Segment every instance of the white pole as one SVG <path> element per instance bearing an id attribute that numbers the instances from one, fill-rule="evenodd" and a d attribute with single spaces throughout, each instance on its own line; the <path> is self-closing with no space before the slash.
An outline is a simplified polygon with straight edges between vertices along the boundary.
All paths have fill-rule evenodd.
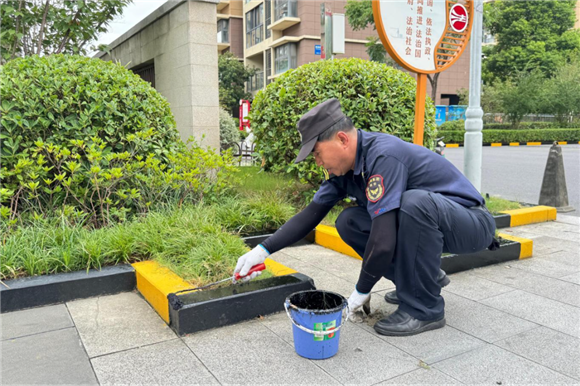
<path id="1" fill-rule="evenodd" d="M 466 112 L 464 147 L 464 170 L 466 176 L 478 191 L 481 191 L 482 157 L 482 145 L 483 111 L 480 105 L 481 81 L 481 58 L 483 10 L 483 0 L 474 0 L 475 11 L 471 36 L 470 47 L 471 52 L 470 65 L 469 107 Z"/>

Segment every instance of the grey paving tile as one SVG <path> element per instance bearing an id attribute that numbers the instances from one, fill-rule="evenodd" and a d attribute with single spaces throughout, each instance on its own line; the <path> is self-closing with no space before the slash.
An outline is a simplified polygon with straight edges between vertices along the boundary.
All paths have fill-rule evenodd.
<path id="1" fill-rule="evenodd" d="M 578 251 L 578 243 L 576 242 L 559 239 L 554 237 L 544 236 L 538 236 L 533 239 L 534 245 L 534 255 L 538 248 L 550 248 L 556 251 L 560 251 L 564 250 L 571 251 Z"/>
<path id="2" fill-rule="evenodd" d="M 486 344 L 485 342 L 472 336 L 462 332 L 450 326 L 446 326 L 443 328 L 407 337 L 397 337 L 379 336 L 384 340 L 428 364 L 432 364 L 474 349 Z"/>
<path id="3" fill-rule="evenodd" d="M 489 306 L 513 315 L 553 329 L 575 337 L 580 337 L 580 308 L 575 307 L 520 290 L 518 290 L 480 301 Z"/>
<path id="4" fill-rule="evenodd" d="M 580 285 L 580 272 L 574 274 L 566 276 L 560 278 L 560 280 L 562 280 Z"/>
<path id="5" fill-rule="evenodd" d="M 174 333 L 148 304 L 135 293 L 120 293 L 122 294 L 85 299 L 67 303 L 71 315 L 90 358 L 101 355 L 177 338 Z"/>
<path id="6" fill-rule="evenodd" d="M 100 384 L 171 384 L 182 385 L 199 384 L 203 385 L 219 383 L 195 356 L 183 341 L 177 338 L 173 340 L 90 359 Z"/>
<path id="7" fill-rule="evenodd" d="M 491 345 L 481 348 L 438 363 L 432 366 L 455 379 L 466 384 L 487 384 L 500 385 L 523 384 L 543 384 L 547 385 L 560 384 L 575 384 L 575 380 L 531 361 L 520 357 L 501 348 Z"/>
<path id="8" fill-rule="evenodd" d="M 513 288 L 476 276 L 472 270 L 451 275 L 450 277 L 451 281 L 449 285 L 445 287 L 445 291 L 453 293 L 472 300 L 478 300 L 483 299 L 503 293 L 513 291 Z"/>
<path id="9" fill-rule="evenodd" d="M 0 314 L 0 321 L 2 340 L 9 339 L 44 332 L 73 327 L 73 323 L 70 317 L 68 310 L 64 304 L 49 306 Z"/>
<path id="10" fill-rule="evenodd" d="M 424 366 L 424 367 L 380 383 L 379 385 L 395 384 L 400 385 L 438 385 L 461 384 L 460 382 L 446 375 L 439 371 L 428 366 Z"/>
<path id="11" fill-rule="evenodd" d="M 492 342 L 538 327 L 535 323 L 511 315 L 507 313 L 450 293 L 444 290 L 444 297 L 446 301 L 446 320 L 448 325 L 487 342 Z"/>
<path id="12" fill-rule="evenodd" d="M 515 269 L 531 272 L 550 277 L 557 278 L 568 275 L 572 273 L 579 272 L 580 268 L 575 268 L 563 263 L 543 258 L 531 258 L 515 261 L 510 265 Z"/>
<path id="13" fill-rule="evenodd" d="M 14 384 L 98 384 L 97 380 L 84 350 L 77 332 L 73 327 L 3 341 L 1 347 L 1 377 L 3 385 Z"/>
<path id="14" fill-rule="evenodd" d="M 223 384 L 339 384 L 335 379 L 309 360 L 301 357 L 296 354 L 293 346 L 283 340 L 258 321 L 253 321 L 230 326 L 201 332 L 184 337 L 183 340 L 214 376 Z"/>
<path id="15" fill-rule="evenodd" d="M 572 305 L 580 307 L 580 286 L 565 281 L 561 279 L 557 279 L 537 274 L 537 273 L 511 268 L 511 265 L 505 265 L 501 267 L 488 267 L 471 271 L 475 276 L 484 277 L 493 282 L 500 283 L 513 288 L 520 289 L 551 299 L 563 302 Z M 458 292 L 453 292 L 462 296 L 464 295 Z M 499 287 L 502 284 L 494 284 Z M 445 290 L 450 290 L 447 286 Z"/>
<path id="16" fill-rule="evenodd" d="M 556 223 L 564 223 L 574 225 L 580 227 L 580 217 L 573 216 L 569 215 L 558 214 L 557 216 Z"/>
<path id="17" fill-rule="evenodd" d="M 342 384 L 373 384 L 416 369 L 419 364 L 418 360 L 381 339 L 374 331 L 374 329 L 371 333 L 348 321 L 341 331 L 338 353 L 334 357 L 320 361 L 315 361 L 316 365 L 323 369 L 334 377 Z M 265 318 L 260 322 L 289 344 L 293 345 L 293 339 L 291 323 L 285 314 L 281 314 Z M 360 369 L 369 369 L 364 371 Z"/>
<path id="18" fill-rule="evenodd" d="M 306 245 L 297 247 L 283 249 L 282 251 L 290 256 L 300 260 L 325 272 L 348 282 L 352 284 L 352 288 L 348 294 L 349 296 L 359 278 L 361 266 L 361 260 L 357 259 L 323 247 L 318 245 Z M 394 288 L 394 284 L 383 277 L 373 288 L 373 292 Z M 302 266 L 302 269 L 309 269 Z"/>
<path id="19" fill-rule="evenodd" d="M 509 351 L 517 354 L 549 368 L 558 372 L 580 380 L 580 339 L 571 337 L 570 336 L 545 327 L 539 327 L 497 342 L 495 344 Z"/>
<path id="20" fill-rule="evenodd" d="M 557 252 L 547 255 L 540 257 L 543 259 L 556 262 L 567 265 L 571 268 L 571 271 L 576 271 L 580 270 L 580 244 L 579 249 L 575 251 L 561 251 Z"/>

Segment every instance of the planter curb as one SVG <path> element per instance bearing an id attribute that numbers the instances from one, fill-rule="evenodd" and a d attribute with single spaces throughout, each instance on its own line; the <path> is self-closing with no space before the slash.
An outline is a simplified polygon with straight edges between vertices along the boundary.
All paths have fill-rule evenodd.
<path id="1" fill-rule="evenodd" d="M 511 242 L 501 245 L 499 250 L 493 251 L 486 250 L 471 254 L 464 254 L 460 255 L 454 254 L 442 256 L 441 268 L 449 274 L 512 260 L 522 259 L 532 257 L 533 251 L 533 241 L 528 239 L 513 236 L 499 233 L 499 236 Z M 340 238 L 336 228 L 324 225 L 320 225 L 316 228 L 315 241 L 317 244 L 360 260 L 363 260 L 357 253 Z"/>
<path id="2" fill-rule="evenodd" d="M 555 207 L 541 206 L 535 206 L 531 207 L 499 212 L 510 217 L 509 225 L 501 227 L 513 227 L 550 221 L 555 221 L 557 216 L 557 211 Z M 496 218 L 496 224 L 498 223 Z"/>
<path id="3" fill-rule="evenodd" d="M 15 311 L 30 308 L 61 303 L 74 300 L 133 291 L 136 284 L 135 271 L 131 265 L 127 264 L 115 265 L 117 266 L 104 267 L 100 270 L 93 270 L 61 273 L 50 275 L 27 277 L 4 282 L 9 288 L 0 286 L 0 313 Z"/>

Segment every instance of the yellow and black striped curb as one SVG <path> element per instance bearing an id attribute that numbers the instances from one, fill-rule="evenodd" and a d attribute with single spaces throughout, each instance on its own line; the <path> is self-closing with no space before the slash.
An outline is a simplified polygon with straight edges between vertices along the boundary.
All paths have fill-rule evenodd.
<path id="1" fill-rule="evenodd" d="M 533 146 L 548 145 L 552 145 L 553 142 L 548 143 L 536 142 L 512 142 L 508 143 L 499 143 L 483 144 L 483 146 L 499 147 L 504 146 Z M 464 145 L 462 142 L 461 144 L 455 143 L 446 143 L 444 147 L 453 148 L 463 147 Z M 559 145 L 576 144 L 575 142 L 559 141 L 558 142 Z M 580 142 L 577 143 L 580 144 Z"/>
<path id="2" fill-rule="evenodd" d="M 132 264 L 136 274 L 136 288 L 167 324 L 170 324 L 168 295 L 182 290 L 193 289 L 191 285 L 169 269 L 161 266 L 154 261 L 145 261 Z M 298 272 L 268 258 L 265 262 L 267 269 L 275 276 L 281 276 Z"/>
<path id="3" fill-rule="evenodd" d="M 494 217 L 496 221 L 496 227 L 499 228 L 513 227 L 556 220 L 557 214 L 557 209 L 553 207 L 543 206 L 535 206 L 533 207 L 503 211 L 498 215 Z"/>
<path id="4" fill-rule="evenodd" d="M 461 270 L 470 269 L 488 265 L 491 260 L 493 263 L 527 258 L 532 257 L 533 249 L 533 241 L 531 240 L 504 234 L 498 234 L 502 238 L 512 241 L 510 250 L 505 252 L 493 251 L 484 251 L 480 253 L 466 255 L 454 255 L 446 256 L 445 260 L 447 265 L 458 265 L 453 260 L 455 256 L 455 260 L 461 261 L 462 269 L 448 269 L 449 273 L 459 272 Z M 316 227 L 315 236 L 315 243 L 327 248 L 355 258 L 361 260 L 363 259 L 348 245 L 341 239 L 336 228 L 324 225 L 320 225 Z M 498 256 L 492 259 L 489 258 L 489 253 Z M 470 256 L 466 260 L 465 256 Z"/>

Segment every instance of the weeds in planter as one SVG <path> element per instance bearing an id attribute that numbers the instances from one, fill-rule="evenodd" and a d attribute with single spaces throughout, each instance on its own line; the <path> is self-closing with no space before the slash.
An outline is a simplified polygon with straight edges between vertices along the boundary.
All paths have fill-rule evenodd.
<path id="1" fill-rule="evenodd" d="M 486 205 L 489 210 L 492 214 L 496 215 L 503 211 L 510 210 L 519 209 L 522 207 L 519 203 L 492 196 L 493 197 L 486 197 Z"/>

